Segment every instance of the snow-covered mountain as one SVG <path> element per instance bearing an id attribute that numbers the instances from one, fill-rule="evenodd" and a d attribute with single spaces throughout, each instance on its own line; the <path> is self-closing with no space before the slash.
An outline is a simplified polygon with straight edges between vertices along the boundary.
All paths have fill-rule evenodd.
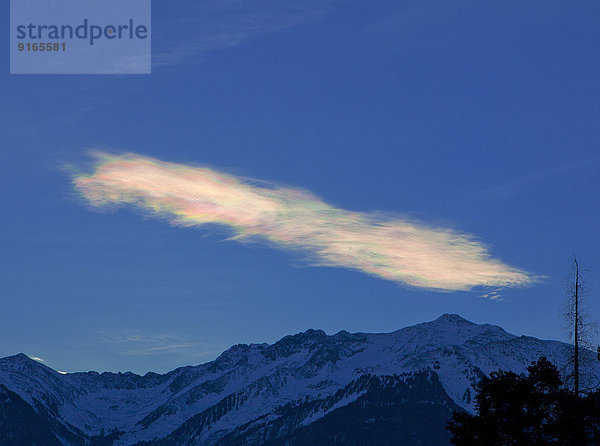
<path id="1" fill-rule="evenodd" d="M 21 354 L 0 359 L 0 437 L 9 435 L 15 414 L 22 417 L 21 424 L 33 426 L 26 433 L 50 438 L 42 443 L 24 437 L 11 444 L 4 438 L 1 444 L 192 445 L 301 444 L 360 444 L 359 437 L 373 427 L 397 443 L 403 434 L 403 444 L 445 444 L 448 435 L 443 428 L 452 411 L 460 407 L 473 411 L 473 385 L 485 374 L 500 368 L 523 373 L 531 362 L 544 355 L 560 367 L 568 362 L 569 346 L 560 342 L 513 335 L 496 326 L 475 324 L 456 315 L 446 314 L 435 320 L 384 334 L 349 333 L 344 330 L 331 336 L 317 329 L 285 337 L 274 344 L 235 345 L 210 363 L 179 368 L 165 374 L 101 373 L 94 372 L 61 374 Z M 423 428 L 423 417 L 429 421 Z M 346 430 L 339 427 L 348 422 Z"/>

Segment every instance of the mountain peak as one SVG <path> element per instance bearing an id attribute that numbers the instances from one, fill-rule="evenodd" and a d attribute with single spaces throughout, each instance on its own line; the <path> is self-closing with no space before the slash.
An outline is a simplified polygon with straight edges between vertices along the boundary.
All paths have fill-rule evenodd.
<path id="1" fill-rule="evenodd" d="M 446 323 L 455 325 L 466 326 L 473 326 L 478 324 L 471 322 L 457 314 L 445 313 L 432 322 L 437 323 Z"/>
<path id="2" fill-rule="evenodd" d="M 34 359 L 23 353 L 19 353 L 14 355 L 2 358 L 11 362 L 24 362 L 35 363 L 39 363 L 39 361 L 35 361 Z"/>
<path id="3" fill-rule="evenodd" d="M 20 371 L 28 373 L 36 373 L 41 372 L 46 373 L 50 371 L 55 374 L 55 372 L 40 361 L 33 358 L 23 353 L 19 353 L 15 355 L 6 357 L 0 359 L 0 368 L 4 368 L 15 371 Z"/>

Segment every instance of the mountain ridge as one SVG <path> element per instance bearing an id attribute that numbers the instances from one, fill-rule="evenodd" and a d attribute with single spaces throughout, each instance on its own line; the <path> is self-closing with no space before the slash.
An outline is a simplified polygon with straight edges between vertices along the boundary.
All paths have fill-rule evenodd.
<path id="1" fill-rule="evenodd" d="M 401 328 L 391 332 L 349 332 L 346 330 L 341 330 L 333 334 L 329 335 L 322 329 L 314 328 L 309 328 L 294 334 L 286 335 L 272 344 L 266 342 L 260 343 L 241 343 L 235 344 L 225 350 L 214 360 L 209 362 L 217 361 L 222 356 L 231 350 L 235 350 L 240 347 L 244 348 L 249 347 L 267 347 L 276 344 L 289 338 L 309 336 L 313 334 L 320 335 L 324 337 L 334 337 L 352 335 L 387 335 L 396 333 L 410 328 L 429 325 L 441 322 L 448 322 L 463 325 L 473 326 L 477 325 L 494 327 L 504 331 L 500 326 L 489 324 L 478 324 L 468 320 L 457 314 L 453 313 L 444 313 L 437 318 L 431 321 L 419 323 L 414 325 Z M 132 374 L 141 377 L 148 375 L 164 375 L 175 371 L 182 368 L 193 367 L 197 367 L 194 365 L 186 365 L 177 367 L 170 371 L 163 373 L 148 371 L 142 374 L 131 371 L 106 371 L 100 372 L 93 370 L 69 372 L 59 372 L 46 364 L 42 361 L 37 360 L 23 352 L 3 357 L 0 357 L 0 361 L 9 359 L 17 361 L 25 359 L 32 364 L 39 364 L 55 372 L 62 374 L 90 373 L 123 375 Z"/>
<path id="2" fill-rule="evenodd" d="M 544 355 L 560 366 L 568 361 L 569 345 L 560 342 L 513 335 L 496 325 L 474 323 L 454 314 L 445 314 L 434 320 L 403 328 L 390 333 L 350 333 L 344 330 L 328 336 L 323 330 L 311 329 L 284 337 L 272 344 L 237 344 L 226 350 L 213 361 L 193 366 L 180 367 L 164 374 L 149 372 L 142 376 L 134 373 L 91 372 L 59 373 L 21 353 L 0 359 L 0 383 L 40 413 L 45 412 L 55 422 L 87 444 L 94 438 L 116 438 L 114 445 L 154 444 L 179 432 L 190 437 L 174 439 L 179 444 L 216 444 L 224 438 L 234 438 L 244 424 L 277 442 L 270 429 L 282 429 L 289 438 L 297 438 L 303 428 L 319 420 L 336 419 L 329 411 L 319 411 L 303 420 L 276 411 L 290 403 L 324 407 L 337 392 L 348 392 L 344 404 L 333 410 L 354 410 L 355 415 L 362 410 L 353 402 L 365 397 L 375 414 L 378 399 L 371 394 L 364 396 L 351 385 L 365 375 L 382 379 L 382 386 L 387 385 L 384 377 L 401 376 L 406 383 L 419 373 L 434 374 L 436 379 L 428 384 L 420 380 L 421 393 L 434 395 L 437 402 L 446 397 L 463 410 L 473 411 L 473 385 L 484 375 L 501 368 L 523 373 L 530 362 Z M 424 388 L 435 381 L 440 382 L 435 391 Z M 399 413 L 407 412 L 406 407 L 397 406 Z M 439 414 L 449 415 L 447 408 Z M 311 429 L 302 431 L 310 436 Z M 419 406 L 416 398 L 411 404 Z"/>

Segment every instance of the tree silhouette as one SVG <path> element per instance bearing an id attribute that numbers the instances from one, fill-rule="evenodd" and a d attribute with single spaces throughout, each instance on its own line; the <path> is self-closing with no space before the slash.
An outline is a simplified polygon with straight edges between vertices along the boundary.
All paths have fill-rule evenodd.
<path id="1" fill-rule="evenodd" d="M 563 317 L 566 323 L 566 329 L 573 343 L 573 351 L 569 365 L 571 370 L 566 376 L 568 384 L 572 386 L 575 395 L 579 395 L 597 387 L 598 382 L 591 382 L 592 377 L 585 374 L 585 369 L 593 359 L 591 355 L 582 355 L 583 350 L 594 350 L 591 343 L 592 333 L 596 330 L 597 324 L 591 320 L 587 303 L 588 294 L 585 284 L 585 276 L 587 272 L 581 265 L 576 256 L 573 255 L 570 269 L 565 280 L 566 301 Z"/>
<path id="2" fill-rule="evenodd" d="M 528 366 L 528 376 L 521 375 L 508 371 L 492 372 L 489 377 L 484 377 L 476 387 L 478 392 L 475 400 L 477 413 L 455 412 L 448 428 L 452 435 L 451 443 L 458 446 L 493 446 L 570 445 L 584 446 L 600 444 L 600 395 L 596 392 L 584 398 L 578 398 L 574 393 L 562 388 L 562 380 L 556 367 L 544 357 Z"/>

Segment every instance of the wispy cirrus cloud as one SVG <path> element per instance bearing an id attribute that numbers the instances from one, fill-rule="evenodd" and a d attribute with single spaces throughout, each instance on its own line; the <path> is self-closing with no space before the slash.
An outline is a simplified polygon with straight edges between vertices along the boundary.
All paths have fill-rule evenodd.
<path id="1" fill-rule="evenodd" d="M 584 169 L 593 166 L 600 161 L 600 156 L 594 156 L 594 157 L 568 162 L 544 169 L 535 171 L 523 176 L 511 180 L 495 187 L 483 190 L 482 193 L 490 197 L 499 198 L 507 198 L 531 187 L 533 183 L 541 182 L 572 171 L 576 169 Z"/>
<path id="2" fill-rule="evenodd" d="M 401 218 L 372 213 L 353 212 L 331 206 L 306 190 L 276 185 L 234 176 L 206 167 L 172 163 L 134 154 L 113 155 L 106 153 L 97 153 L 97 162 L 92 173 L 74 175 L 74 186 L 90 204 L 97 206 L 131 205 L 153 216 L 163 218 L 176 226 L 199 227 L 209 224 L 225 225 L 233 231 L 232 239 L 240 241 L 266 241 L 274 246 L 301 252 L 315 264 L 353 269 L 384 279 L 411 286 L 439 290 L 469 290 L 475 287 L 505 287 L 526 285 L 536 280 L 532 274 L 510 266 L 490 256 L 486 247 L 472 236 L 451 229 L 435 227 Z"/>
<path id="3" fill-rule="evenodd" d="M 153 51 L 153 66 L 159 66 L 190 62 L 203 53 L 237 46 L 246 42 L 253 38 L 321 20 L 338 4 L 345 0 L 206 0 L 198 3 L 172 21 L 164 20 L 152 30 L 161 39 L 155 39 L 158 45 Z"/>
<path id="4" fill-rule="evenodd" d="M 204 354 L 213 353 L 214 346 L 206 343 L 198 342 L 193 342 L 178 335 L 163 333 L 144 333 L 137 331 L 127 331 L 123 332 L 104 332 L 98 333 L 98 337 L 87 344 L 96 345 L 109 344 L 114 346 L 117 351 L 122 355 L 131 355 L 135 356 L 161 354 L 176 352 L 180 354 Z"/>

